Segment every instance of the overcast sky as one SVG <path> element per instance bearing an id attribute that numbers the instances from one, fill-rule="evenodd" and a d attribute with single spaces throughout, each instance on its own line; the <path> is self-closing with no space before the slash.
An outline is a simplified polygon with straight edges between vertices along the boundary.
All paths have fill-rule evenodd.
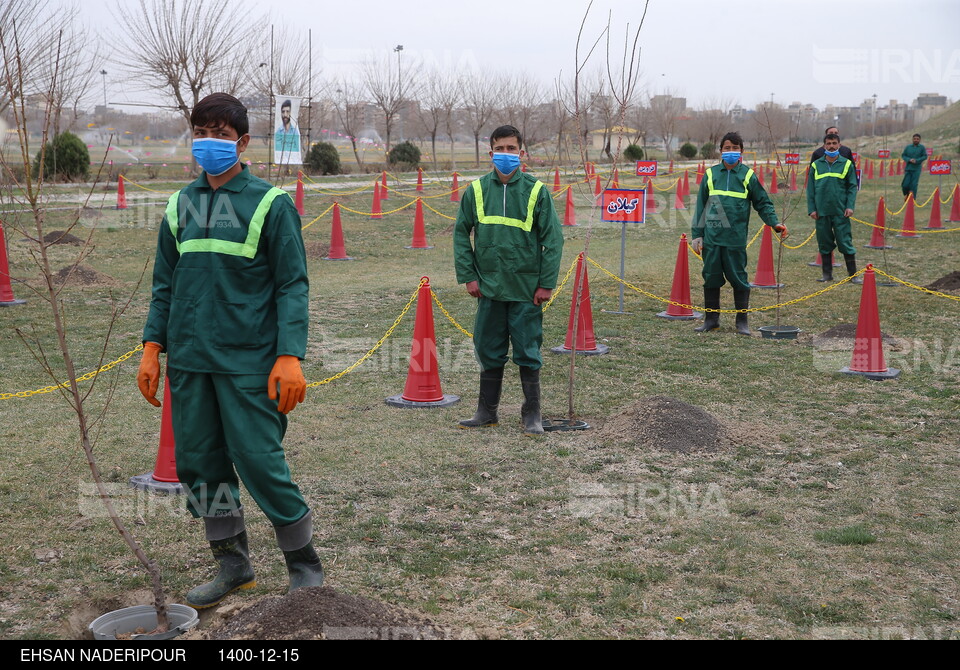
<path id="1" fill-rule="evenodd" d="M 816 104 L 857 105 L 876 94 L 880 106 L 892 99 L 910 103 L 921 93 L 937 92 L 955 101 L 960 97 L 960 0 L 651 0 L 641 34 L 642 88 L 653 93 L 668 91 L 687 98 L 692 108 L 714 97 L 728 97 L 749 108 L 771 98 L 782 105 L 797 101 Z M 497 75 L 520 69 L 552 86 L 561 69 L 565 75 L 573 72 L 575 39 L 588 3 L 584 0 L 561 0 L 551 3 L 522 0 L 482 0 L 478 2 L 391 0 L 258 0 L 250 6 L 269 14 L 268 22 L 286 22 L 313 31 L 314 63 L 329 77 L 355 68 L 371 49 L 394 58 L 393 47 L 403 45 L 403 62 L 439 63 L 454 68 L 481 68 L 497 86 Z M 611 11 L 613 30 L 612 51 L 617 60 L 622 56 L 625 28 L 638 26 L 643 13 L 644 0 L 595 0 L 584 33 L 584 44 L 597 39 Z M 78 0 L 89 22 L 95 26 L 113 24 L 114 0 Z M 139 95 L 108 75 L 108 98 L 111 103 L 137 100 Z M 603 64 L 603 43 L 590 64 L 597 69 Z M 234 15 L 238 24 L 251 20 L 247 15 Z"/>

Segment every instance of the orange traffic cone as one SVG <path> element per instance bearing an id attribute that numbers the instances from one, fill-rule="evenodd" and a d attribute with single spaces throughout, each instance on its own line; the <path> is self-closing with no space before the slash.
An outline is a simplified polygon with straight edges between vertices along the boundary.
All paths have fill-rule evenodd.
<path id="1" fill-rule="evenodd" d="M 672 174 L 674 171 L 674 162 L 672 159 L 669 164 L 669 167 L 668 174 Z"/>
<path id="2" fill-rule="evenodd" d="M 298 175 L 295 199 L 295 206 L 299 215 L 303 217 L 305 213 L 304 204 L 304 186 L 302 178 L 302 171 L 298 171 Z"/>
<path id="3" fill-rule="evenodd" d="M 893 247 L 885 244 L 885 202 L 883 197 L 881 196 L 878 203 L 872 236 L 869 244 L 865 245 L 866 248 L 877 249 L 887 249 Z"/>
<path id="4" fill-rule="evenodd" d="M 423 169 L 418 167 L 418 177 L 416 189 L 417 192 L 424 192 L 423 177 Z"/>
<path id="5" fill-rule="evenodd" d="M 601 196 L 603 189 L 599 175 L 595 175 L 595 190 L 594 188 L 595 202 L 596 206 L 600 206 L 601 202 Z"/>
<path id="6" fill-rule="evenodd" d="M 574 323 L 576 320 L 576 353 L 588 355 L 598 355 L 607 353 L 610 347 L 596 342 L 593 326 L 588 277 L 584 263 L 582 251 L 578 258 L 577 270 L 574 284 L 567 335 L 564 345 L 552 348 L 551 352 L 569 354 L 572 350 L 574 339 Z M 581 276 L 583 283 L 583 288 L 580 292 Z M 578 308 L 578 293 L 580 299 Z"/>
<path id="7" fill-rule="evenodd" d="M 611 188 L 615 189 L 619 189 L 619 170 L 615 167 L 613 175 L 613 179 Z"/>
<path id="8" fill-rule="evenodd" d="M 165 377 L 164 385 L 159 446 L 154 471 L 133 477 L 129 480 L 131 485 L 136 489 L 173 494 L 183 493 L 183 488 L 178 478 L 177 473 L 175 455 L 175 440 L 172 424 L 170 384 L 169 379 Z"/>
<path id="9" fill-rule="evenodd" d="M 940 205 L 940 191 L 938 186 L 935 190 L 931 203 L 931 211 L 929 221 L 927 228 L 930 229 L 938 229 L 942 228 Z"/>
<path id="10" fill-rule="evenodd" d="M 889 176 L 893 176 L 895 175 L 895 171 L 893 161 L 892 159 L 889 163 L 888 177 Z"/>
<path id="11" fill-rule="evenodd" d="M 347 256 L 342 228 L 340 208 L 339 204 L 335 203 L 333 209 L 331 237 L 328 254 L 325 260 L 355 260 L 351 257 Z"/>
<path id="12" fill-rule="evenodd" d="M 450 202 L 460 202 L 460 190 L 458 180 L 458 173 L 454 171 L 450 197 Z"/>
<path id="13" fill-rule="evenodd" d="M 379 182 L 375 182 L 371 219 L 382 219 L 381 198 L 380 186 Z"/>
<path id="14" fill-rule="evenodd" d="M 387 175 L 386 171 L 382 171 L 381 180 L 381 200 L 385 200 L 389 199 L 389 195 L 387 181 Z"/>
<path id="15" fill-rule="evenodd" d="M 22 299 L 16 299 L 12 290 L 6 247 L 5 236 L 2 222 L 0 222 L 0 307 L 20 305 L 27 302 Z"/>
<path id="16" fill-rule="evenodd" d="M 690 189 L 688 175 L 688 170 L 685 170 L 684 173 L 683 180 L 684 198 L 689 198 L 690 194 Z"/>
<path id="17" fill-rule="evenodd" d="M 778 194 L 778 178 L 777 173 L 775 168 L 772 168 L 770 172 L 770 187 L 769 194 Z"/>
<path id="18" fill-rule="evenodd" d="M 576 219 L 575 209 L 572 190 L 572 186 L 567 186 L 567 193 L 563 226 L 577 226 Z"/>
<path id="19" fill-rule="evenodd" d="M 706 168 L 705 163 L 701 162 L 698 167 L 696 174 L 695 185 L 699 186 L 705 174 Z"/>
<path id="20" fill-rule="evenodd" d="M 761 239 L 761 247 L 756 271 L 754 279 L 750 286 L 754 288 L 776 288 L 783 287 L 785 284 L 778 284 L 775 276 L 773 260 L 772 231 L 771 226 L 763 225 L 763 231 Z"/>
<path id="21" fill-rule="evenodd" d="M 791 170 L 790 192 L 797 192 L 797 177 L 795 168 L 794 170 Z"/>
<path id="22" fill-rule="evenodd" d="M 913 195 L 911 192 L 907 198 L 905 215 L 902 230 L 902 232 L 898 233 L 896 237 L 909 238 L 918 238 L 919 236 L 915 231 L 915 223 L 914 200 Z"/>
<path id="23" fill-rule="evenodd" d="M 880 160 L 879 167 L 879 173 L 881 178 L 885 177 L 885 172 L 884 170 L 885 166 L 885 162 L 884 160 Z"/>
<path id="24" fill-rule="evenodd" d="M 702 317 L 701 313 L 695 312 L 689 307 L 682 307 L 675 303 L 686 305 L 691 305 L 688 254 L 688 244 L 686 234 L 681 234 L 670 299 L 671 303 L 666 311 L 660 312 L 656 316 L 671 320 L 692 320 Z"/>
<path id="25" fill-rule="evenodd" d="M 863 276 L 863 285 L 853 353 L 850 365 L 839 370 L 846 374 L 857 374 L 876 380 L 898 378 L 901 370 L 887 367 L 884 358 L 876 288 L 875 273 L 872 264 L 868 264 Z"/>
<path id="26" fill-rule="evenodd" d="M 763 175 L 763 170 L 761 169 L 756 169 L 756 166 L 754 170 L 754 171 L 761 186 L 765 188 L 765 185 Z"/>
<path id="27" fill-rule="evenodd" d="M 414 223 L 413 237 L 411 245 L 404 248 L 411 249 L 432 249 L 433 247 L 428 245 L 425 233 L 423 206 L 422 199 L 418 198 L 416 202 L 415 218 Z"/>
<path id="28" fill-rule="evenodd" d="M 896 173 L 898 176 L 903 174 L 904 165 L 903 162 L 898 161 L 897 166 L 897 171 Z"/>
<path id="29" fill-rule="evenodd" d="M 947 221 L 954 222 L 960 222 L 960 184 L 954 187 L 952 194 L 952 204 L 950 214 Z"/>
<path id="30" fill-rule="evenodd" d="M 645 202 L 646 209 L 645 214 L 656 214 L 657 210 L 656 201 L 653 184 L 651 178 L 647 177 L 645 185 L 646 197 L 646 204 Z"/>
<path id="31" fill-rule="evenodd" d="M 117 198 L 116 209 L 127 209 L 127 202 L 125 192 L 124 178 L 122 174 L 118 176 L 118 181 Z"/>
<path id="32" fill-rule="evenodd" d="M 682 179 L 678 179 L 677 182 L 675 196 L 675 201 L 672 209 L 679 210 L 685 210 L 686 208 L 683 200 L 683 196 Z"/>
<path id="33" fill-rule="evenodd" d="M 448 407 L 459 401 L 459 396 L 443 394 L 440 382 L 431 291 L 428 277 L 423 277 L 418 291 L 416 317 L 407 377 L 403 394 L 386 398 L 385 402 L 391 406 L 407 408 L 420 407 Z"/>
<path id="34" fill-rule="evenodd" d="M 559 168 L 555 168 L 555 172 L 553 188 L 553 192 L 556 193 L 560 192 L 561 188 Z"/>

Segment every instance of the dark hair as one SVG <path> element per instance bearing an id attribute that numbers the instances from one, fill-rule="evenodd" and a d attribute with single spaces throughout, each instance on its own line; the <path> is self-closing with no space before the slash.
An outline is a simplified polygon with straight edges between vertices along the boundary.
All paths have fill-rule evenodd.
<path id="1" fill-rule="evenodd" d="M 725 134 L 719 143 L 719 147 L 721 150 L 725 142 L 729 141 L 736 145 L 740 147 L 741 152 L 744 146 L 743 140 L 741 136 L 738 132 L 732 131 Z"/>
<path id="2" fill-rule="evenodd" d="M 523 141 L 520 131 L 512 125 L 504 125 L 499 127 L 491 134 L 490 139 L 491 149 L 497 140 L 509 137 L 516 137 L 518 141 L 518 146 L 523 147 Z"/>
<path id="3" fill-rule="evenodd" d="M 247 111 L 243 104 L 236 98 L 225 93 L 214 93 L 202 99 L 193 110 L 190 119 L 191 125 L 195 127 L 229 127 L 235 130 L 240 137 L 249 132 L 249 123 Z"/>
<path id="4" fill-rule="evenodd" d="M 284 108 L 291 108 L 292 111 L 292 101 L 288 99 L 284 101 L 281 105 L 281 110 Z"/>
<path id="5" fill-rule="evenodd" d="M 919 133 L 915 133 L 912 137 L 920 138 L 922 139 L 921 135 Z"/>
<path id="6" fill-rule="evenodd" d="M 829 130 L 832 128 L 837 128 L 838 132 L 839 131 L 838 127 L 834 125 L 830 125 L 832 126 L 828 126 L 825 130 L 825 135 L 828 134 L 829 134 Z"/>
<path id="7" fill-rule="evenodd" d="M 824 143 L 828 140 L 835 140 L 840 141 L 840 136 L 836 133 L 827 133 L 824 138 Z"/>

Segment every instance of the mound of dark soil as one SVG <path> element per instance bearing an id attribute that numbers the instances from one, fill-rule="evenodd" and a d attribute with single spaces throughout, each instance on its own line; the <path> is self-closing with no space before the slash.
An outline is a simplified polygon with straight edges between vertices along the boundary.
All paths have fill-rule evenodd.
<path id="1" fill-rule="evenodd" d="M 71 234 L 64 231 L 52 231 L 43 237 L 43 240 L 46 245 L 65 244 L 77 246 L 81 246 L 85 243 L 83 240 Z"/>
<path id="2" fill-rule="evenodd" d="M 306 258 L 315 259 L 325 259 L 329 254 L 329 250 L 330 246 L 329 243 L 319 242 L 309 242 L 305 243 Z"/>
<path id="3" fill-rule="evenodd" d="M 936 280 L 925 287 L 925 288 L 938 291 L 951 290 L 960 290 L 960 271 L 955 271 L 947 275 Z"/>
<path id="4" fill-rule="evenodd" d="M 216 640 L 239 639 L 293 640 L 334 639 L 454 639 L 453 631 L 438 626 L 425 617 L 377 601 L 338 592 L 325 586 L 299 589 L 284 596 L 267 597 L 241 610 L 221 624 L 199 632 L 206 639 Z"/>
<path id="5" fill-rule="evenodd" d="M 855 339 L 856 335 L 857 324 L 840 324 L 831 328 L 826 331 L 815 336 L 815 339 Z M 895 337 L 881 331 L 881 336 L 883 340 L 891 344 L 895 342 Z"/>
<path id="6" fill-rule="evenodd" d="M 68 266 L 58 271 L 54 276 L 55 283 L 62 284 L 67 281 L 72 285 L 90 286 L 103 285 L 111 285 L 116 284 L 116 280 L 108 275 L 102 273 L 86 265 L 81 265 L 77 266 Z"/>
<path id="7" fill-rule="evenodd" d="M 673 398 L 662 396 L 655 396 L 639 400 L 626 410 L 608 420 L 598 431 L 598 437 L 634 444 L 638 447 L 685 453 L 718 451 L 722 446 L 724 434 L 723 425 L 710 414 L 702 409 Z"/>

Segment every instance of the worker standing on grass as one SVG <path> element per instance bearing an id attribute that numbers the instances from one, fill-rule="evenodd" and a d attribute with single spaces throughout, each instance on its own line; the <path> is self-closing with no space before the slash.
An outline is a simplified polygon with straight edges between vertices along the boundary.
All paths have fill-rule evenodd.
<path id="1" fill-rule="evenodd" d="M 252 175 L 239 158 L 250 142 L 247 109 L 234 97 L 219 92 L 202 99 L 192 112 L 193 154 L 203 171 L 199 178 L 170 198 L 159 232 L 150 309 L 144 332 L 144 352 L 137 377 L 139 389 L 151 404 L 159 406 L 156 396 L 160 374 L 158 353 L 167 352 L 178 477 L 188 493 L 188 510 L 204 522 L 206 536 L 220 569 L 214 580 L 188 591 L 186 601 L 200 609 L 217 604 L 230 592 L 255 586 L 239 492 L 240 480 L 270 520 L 287 565 L 291 589 L 323 584 L 323 568 L 312 545 L 312 514 L 290 474 L 281 443 L 287 426 L 287 415 L 305 397 L 306 384 L 299 361 L 305 357 L 308 323 L 308 278 L 300 220 L 289 194 Z"/>
<path id="2" fill-rule="evenodd" d="M 854 212 L 858 188 L 855 167 L 852 161 L 840 155 L 840 139 L 838 134 L 830 133 L 824 139 L 825 154 L 811 164 L 806 187 L 808 214 L 816 223 L 816 234 L 822 266 L 822 282 L 833 282 L 831 253 L 836 247 L 844 255 L 848 275 L 856 275 L 856 250 L 852 241 L 850 218 Z"/>
<path id="3" fill-rule="evenodd" d="M 905 201 L 912 192 L 915 202 L 917 198 L 918 185 L 923 163 L 927 158 L 927 150 L 920 142 L 922 137 L 918 134 L 914 134 L 912 138 L 912 144 L 906 146 L 903 151 L 901 157 L 905 164 L 904 169 L 904 175 L 901 186 Z"/>
<path id="4" fill-rule="evenodd" d="M 473 418 L 459 422 L 462 429 L 498 426 L 498 409 L 509 345 L 513 346 L 513 360 L 519 367 L 524 399 L 521 414 L 524 434 L 539 435 L 543 433 L 540 403 L 540 380 L 542 333 L 542 305 L 549 301 L 557 283 L 564 239 L 550 193 L 543 183 L 519 169 L 523 154 L 521 133 L 514 127 L 505 124 L 491 134 L 491 157 L 495 170 L 475 181 L 465 190 L 454 227 L 455 266 L 457 279 L 478 302 L 474 333 L 475 352 L 481 368 L 478 408 Z"/>
<path id="5" fill-rule="evenodd" d="M 853 162 L 853 154 L 850 148 L 841 144 L 839 147 L 839 155 Z M 811 164 L 816 160 L 822 157 L 825 152 L 825 146 L 821 146 L 814 150 L 811 157 Z M 826 129 L 824 135 L 826 136 L 832 133 L 839 135 L 839 129 L 835 126 L 831 126 Z"/>
<path id="6" fill-rule="evenodd" d="M 705 307 L 710 310 L 720 310 L 720 289 L 728 280 L 733 288 L 736 310 L 749 310 L 750 287 L 746 271 L 746 250 L 751 206 L 758 212 L 762 220 L 785 238 L 787 234 L 786 226 L 780 223 L 773 204 L 754 172 L 742 163 L 743 140 L 738 132 L 728 132 L 720 141 L 721 163 L 707 169 L 699 189 L 696 212 L 692 224 L 692 248 L 703 258 L 704 297 Z M 708 311 L 701 326 L 696 328 L 697 333 L 719 329 L 719 312 Z M 736 329 L 738 334 L 750 336 L 747 312 L 740 311 L 736 316 Z"/>

